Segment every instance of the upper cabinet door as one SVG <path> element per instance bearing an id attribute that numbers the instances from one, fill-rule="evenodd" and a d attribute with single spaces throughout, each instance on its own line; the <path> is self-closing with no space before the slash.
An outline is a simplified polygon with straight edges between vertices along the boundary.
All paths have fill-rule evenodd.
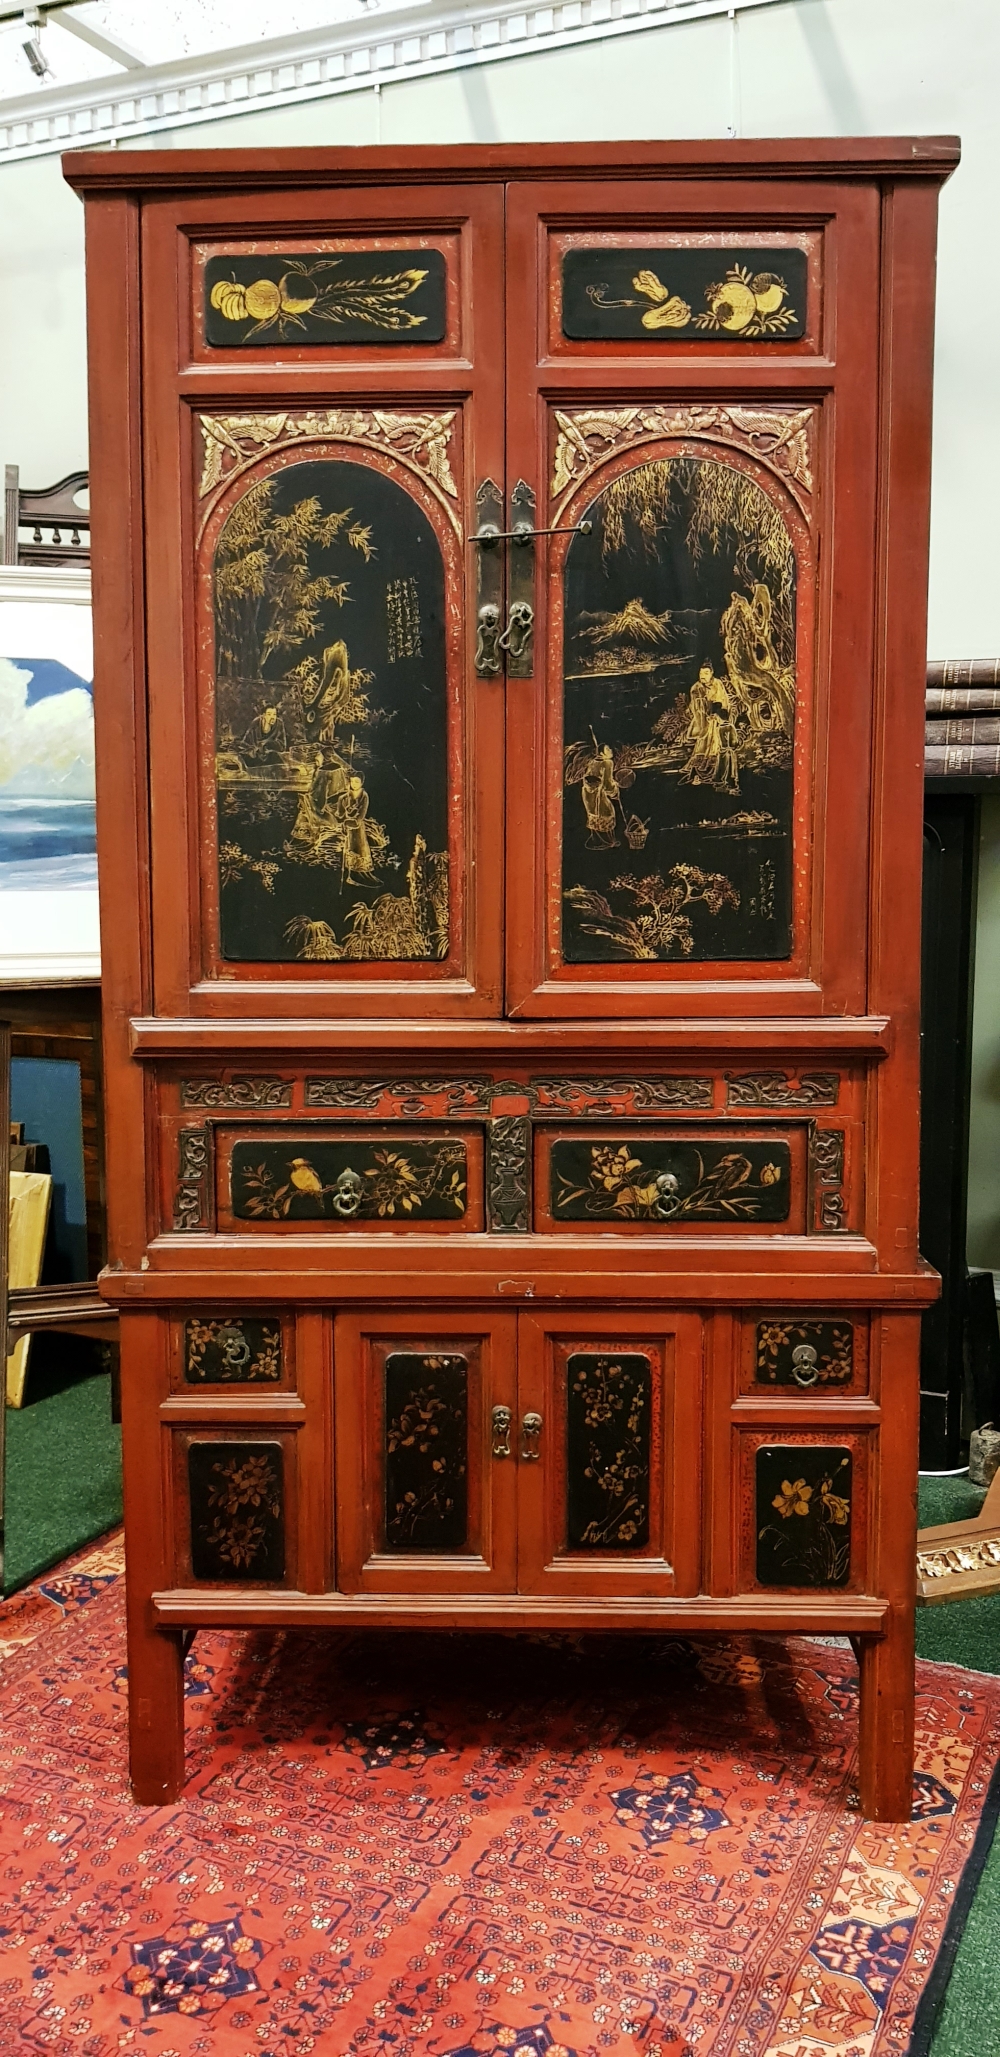
<path id="1" fill-rule="evenodd" d="M 526 1016 L 865 1012 L 870 696 L 877 554 L 873 518 L 878 415 L 879 203 L 874 187 L 652 181 L 523 185 L 508 190 L 508 475 L 513 513 L 534 501 L 535 540 L 510 549 L 534 617 L 533 655 L 508 682 L 508 1011 Z"/>
<path id="2" fill-rule="evenodd" d="M 501 1007 L 502 677 L 475 678 L 476 500 L 483 479 L 503 479 L 502 188 L 424 187 L 329 192 L 266 192 L 155 202 L 142 215 L 151 855 L 157 1012 L 187 1015 L 492 1015 Z"/>

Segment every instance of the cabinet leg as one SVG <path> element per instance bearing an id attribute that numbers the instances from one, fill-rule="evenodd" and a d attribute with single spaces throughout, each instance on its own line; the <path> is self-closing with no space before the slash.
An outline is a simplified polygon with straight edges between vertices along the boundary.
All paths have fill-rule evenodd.
<path id="1" fill-rule="evenodd" d="M 130 1776 L 133 1799 L 140 1805 L 164 1805 L 178 1799 L 184 1780 L 183 1646 L 180 1632 L 150 1630 L 131 1621 L 128 1638 Z"/>
<path id="2" fill-rule="evenodd" d="M 865 1819 L 899 1822 L 911 1820 L 914 1747 L 914 1682 L 915 1636 L 912 1610 L 891 1611 L 883 1637 L 860 1637 L 860 1733 L 859 1756 L 861 1813 Z"/>

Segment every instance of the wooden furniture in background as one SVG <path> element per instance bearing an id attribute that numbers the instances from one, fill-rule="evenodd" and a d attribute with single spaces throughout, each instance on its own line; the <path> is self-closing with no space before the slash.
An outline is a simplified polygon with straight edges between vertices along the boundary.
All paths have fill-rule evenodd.
<path id="1" fill-rule="evenodd" d="M 999 1471 L 994 1477 L 978 1515 L 973 1519 L 920 1530 L 917 1539 L 917 1604 L 932 1605 L 969 1596 L 1000 1591 L 1000 1475 Z"/>
<path id="2" fill-rule="evenodd" d="M 884 1820 L 911 1812 L 918 1328 L 937 1281 L 917 1255 L 919 860 L 936 191 L 958 158 L 951 140 L 866 140 L 70 155 L 64 170 L 87 201 L 110 1252 L 101 1290 L 121 1314 L 133 1792 L 148 1803 L 175 1797 L 183 1775 L 182 1639 L 210 1624 L 846 1632 L 860 1650 L 860 1804 Z"/>
<path id="3" fill-rule="evenodd" d="M 9 1177 L 9 1231 L 7 1288 L 37 1288 L 41 1273 L 52 1194 L 52 1179 L 46 1172 L 10 1172 Z M 6 1361 L 6 1403 L 17 1408 L 22 1407 L 27 1377 L 30 1334 L 17 1335 Z M 8 1334 L 12 1326 L 8 1314 Z"/>
<path id="4" fill-rule="evenodd" d="M 20 487 L 18 466 L 6 465 L 5 470 L 3 557 L 4 565 L 87 566 L 90 562 L 89 474 L 86 470 L 70 474 L 50 487 L 36 490 Z"/>

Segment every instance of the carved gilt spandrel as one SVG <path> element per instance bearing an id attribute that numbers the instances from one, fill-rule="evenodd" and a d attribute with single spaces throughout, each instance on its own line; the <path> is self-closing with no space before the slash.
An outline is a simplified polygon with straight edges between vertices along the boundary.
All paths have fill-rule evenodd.
<path id="1" fill-rule="evenodd" d="M 837 1105 L 841 1078 L 838 1073 L 812 1072 L 797 1074 L 774 1070 L 751 1073 L 726 1073 L 727 1105 L 742 1107 L 772 1106 L 777 1107 L 804 1107 Z"/>
<path id="2" fill-rule="evenodd" d="M 187 1233 L 209 1229 L 209 1177 L 212 1159 L 211 1132 L 207 1127 L 186 1127 L 179 1130 L 177 1139 L 178 1157 L 178 1171 L 173 1203 L 173 1230 L 179 1233 Z"/>
<path id="3" fill-rule="evenodd" d="M 216 1078 L 185 1078 L 180 1081 L 180 1101 L 185 1109 L 207 1108 L 214 1109 L 261 1109 L 290 1107 L 292 1103 L 294 1081 L 273 1075 L 239 1075 L 227 1080 Z"/>
<path id="4" fill-rule="evenodd" d="M 505 1115 L 491 1119 L 487 1131 L 487 1200 L 489 1229 L 498 1232 L 526 1232 L 530 1230 L 531 1150 L 531 1123 L 528 1117 Z"/>
<path id="5" fill-rule="evenodd" d="M 447 1116 L 489 1113 L 496 1088 L 494 1081 L 487 1075 L 472 1075 L 457 1079 L 419 1077 L 390 1080 L 310 1076 L 305 1080 L 305 1106 L 347 1111 L 381 1112 L 383 1100 L 394 1103 L 389 1111 L 409 1117 L 423 1117 L 433 1110 L 430 1103 L 443 1098 Z"/>
<path id="6" fill-rule="evenodd" d="M 810 1132 L 809 1155 L 811 1182 L 814 1190 L 817 1226 L 820 1232 L 841 1233 L 847 1229 L 846 1200 L 842 1189 L 845 1175 L 845 1131 L 841 1129 L 826 1129 L 813 1125 Z"/>
<path id="7" fill-rule="evenodd" d="M 389 453 L 400 464 L 415 472 L 439 501 L 460 540 L 462 533 L 452 447 L 458 409 L 410 412 L 365 408 L 198 415 L 202 446 L 202 467 L 198 490 L 204 526 L 218 490 L 239 472 L 249 469 L 266 450 L 319 443 L 361 444 Z"/>
<path id="8" fill-rule="evenodd" d="M 538 1113 L 554 1112 L 588 1116 L 639 1114 L 664 1110 L 709 1108 L 713 1105 L 714 1086 L 712 1078 L 681 1074 L 673 1076 L 634 1078 L 585 1077 L 577 1078 L 532 1078 L 529 1088 L 533 1106 Z"/>
<path id="9" fill-rule="evenodd" d="M 609 408 L 554 409 L 556 434 L 550 490 L 554 505 L 552 520 L 558 520 L 567 497 L 617 449 L 670 437 L 696 437 L 700 440 L 727 444 L 760 460 L 792 491 L 804 515 L 809 514 L 814 482 L 815 407 L 796 408 L 687 405 L 661 406 Z"/>

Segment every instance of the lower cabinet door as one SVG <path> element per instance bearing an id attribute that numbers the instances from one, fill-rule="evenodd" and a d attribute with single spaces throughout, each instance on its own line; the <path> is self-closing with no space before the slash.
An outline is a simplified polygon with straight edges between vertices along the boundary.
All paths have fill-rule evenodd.
<path id="1" fill-rule="evenodd" d="M 521 1592 L 600 1596 L 692 1594 L 699 1590 L 702 1324 L 697 1314 L 646 1311 L 610 1315 L 603 1309 L 599 1314 L 519 1315 L 517 1452 L 518 1500 L 518 1587 Z"/>
<path id="2" fill-rule="evenodd" d="M 405 1312 L 338 1315 L 335 1328 L 335 1443 L 338 1585 L 342 1591 L 472 1595 L 516 1591 L 516 1315 L 415 1314 Z"/>

